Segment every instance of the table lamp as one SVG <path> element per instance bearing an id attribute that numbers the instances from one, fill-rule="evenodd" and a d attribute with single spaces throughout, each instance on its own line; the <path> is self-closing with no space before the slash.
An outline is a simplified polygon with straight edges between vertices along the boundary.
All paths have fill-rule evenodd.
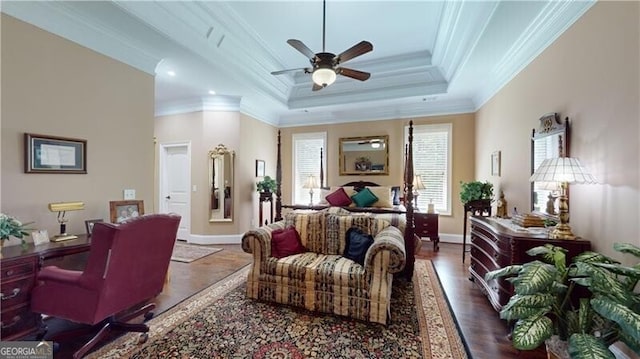
<path id="1" fill-rule="evenodd" d="M 310 206 L 313 206 L 313 188 L 317 188 L 319 187 L 317 182 L 314 176 L 313 175 L 309 175 L 307 179 L 303 185 L 302 188 L 309 189 L 310 199 Z"/>
<path id="2" fill-rule="evenodd" d="M 569 183 L 597 183 L 596 179 L 584 169 L 577 158 L 564 157 L 545 159 L 530 178 L 530 182 L 556 182 L 560 185 L 559 206 L 559 216 L 560 222 L 550 234 L 550 238 L 555 239 L 575 239 L 570 227 L 568 224 L 569 220 L 569 212 L 566 191 Z"/>
<path id="3" fill-rule="evenodd" d="M 413 186 L 414 208 L 418 209 L 418 205 L 417 203 L 419 194 L 418 190 L 422 190 L 426 188 L 425 187 L 421 179 L 421 176 L 417 175 L 415 175 L 413 181 Z"/>
<path id="4" fill-rule="evenodd" d="M 78 238 L 74 235 L 70 235 L 66 233 L 66 223 L 68 220 L 65 216 L 66 212 L 69 211 L 84 210 L 84 202 L 58 202 L 56 203 L 50 203 L 48 206 L 49 210 L 53 212 L 58 212 L 57 220 L 60 224 L 60 234 L 54 236 L 51 241 L 55 242 L 73 239 Z"/>

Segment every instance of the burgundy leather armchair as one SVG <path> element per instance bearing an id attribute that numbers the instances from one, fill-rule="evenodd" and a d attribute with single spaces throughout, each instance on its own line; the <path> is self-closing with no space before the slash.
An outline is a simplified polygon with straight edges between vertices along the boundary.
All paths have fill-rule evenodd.
<path id="1" fill-rule="evenodd" d="M 92 232 L 90 253 L 85 270 L 81 272 L 63 269 L 53 266 L 47 266 L 38 273 L 37 279 L 38 283 L 32 292 L 31 305 L 32 311 L 75 322 L 90 325 L 94 330 L 98 323 L 102 328 L 92 339 L 74 354 L 74 358 L 80 358 L 85 354 L 113 329 L 146 333 L 149 329 L 146 324 L 131 324 L 126 322 L 143 314 L 147 320 L 156 304 L 148 302 L 162 291 L 181 217 L 173 214 L 152 214 L 131 219 L 118 225 L 106 223 L 96 223 Z M 56 341 L 67 336 L 63 333 L 48 339 Z"/>

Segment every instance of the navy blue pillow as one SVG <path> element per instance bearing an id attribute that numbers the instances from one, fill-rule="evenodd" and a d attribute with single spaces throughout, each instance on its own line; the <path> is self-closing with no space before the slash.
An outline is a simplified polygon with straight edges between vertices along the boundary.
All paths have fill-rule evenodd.
<path id="1" fill-rule="evenodd" d="M 367 251 L 374 241 L 373 236 L 364 234 L 361 230 L 356 227 L 352 227 L 347 231 L 346 236 L 346 244 L 343 256 L 356 262 L 364 266 L 365 256 Z"/>

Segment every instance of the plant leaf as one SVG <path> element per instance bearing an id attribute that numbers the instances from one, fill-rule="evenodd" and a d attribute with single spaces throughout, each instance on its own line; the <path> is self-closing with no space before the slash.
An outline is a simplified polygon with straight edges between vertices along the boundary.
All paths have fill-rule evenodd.
<path id="1" fill-rule="evenodd" d="M 556 268 L 552 265 L 538 261 L 535 261 L 523 264 L 521 269 L 517 277 L 508 279 L 513 283 L 515 293 L 522 295 L 540 293 L 548 293 L 552 291 L 554 281 L 558 272 Z"/>
<path id="2" fill-rule="evenodd" d="M 634 245 L 629 243 L 614 243 L 614 249 L 617 251 L 634 255 L 636 257 L 640 258 L 640 247 Z"/>
<path id="3" fill-rule="evenodd" d="M 569 339 L 569 348 L 568 346 L 569 353 L 572 359 L 616 359 L 614 355 L 608 349 L 604 342 L 589 334 L 581 334 L 575 333 Z"/>
<path id="4" fill-rule="evenodd" d="M 491 271 L 485 274 L 485 281 L 489 281 L 500 277 L 511 276 L 516 274 L 521 270 L 522 266 L 520 265 L 511 265 L 497 270 Z"/>
<path id="5" fill-rule="evenodd" d="M 579 254 L 571 260 L 575 263 L 581 262 L 588 263 L 619 263 L 619 262 L 609 257 L 603 255 L 603 254 L 590 251 L 586 251 Z"/>
<path id="6" fill-rule="evenodd" d="M 515 325 L 512 334 L 512 343 L 515 348 L 521 350 L 532 350 L 538 347 L 553 334 L 553 324 L 550 318 L 543 315 L 539 315 L 534 317 L 518 320 Z"/>
<path id="7" fill-rule="evenodd" d="M 550 312 L 555 301 L 555 296 L 548 294 L 518 295 L 516 294 L 510 298 L 509 302 L 504 306 L 500 312 L 500 319 L 513 320 L 522 319 L 538 315 L 543 315 Z"/>
<path id="8" fill-rule="evenodd" d="M 606 318 L 615 322 L 620 326 L 621 330 L 629 336 L 636 342 L 640 342 L 640 314 L 633 311 L 632 309 L 607 298 L 593 298 L 591 301 L 591 305 L 595 311 L 605 318 Z"/>

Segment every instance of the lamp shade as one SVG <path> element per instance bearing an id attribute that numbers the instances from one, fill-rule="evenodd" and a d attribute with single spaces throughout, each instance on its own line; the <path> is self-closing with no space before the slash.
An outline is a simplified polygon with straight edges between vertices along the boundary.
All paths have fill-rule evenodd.
<path id="1" fill-rule="evenodd" d="M 319 187 L 317 182 L 314 176 L 313 175 L 309 175 L 302 187 L 308 189 L 318 188 Z"/>
<path id="2" fill-rule="evenodd" d="M 84 209 L 84 203 L 82 202 L 59 202 L 55 203 L 50 203 L 48 206 L 50 211 L 55 212 L 71 211 L 82 210 Z"/>
<path id="3" fill-rule="evenodd" d="M 561 157 L 557 158 L 551 158 L 543 161 L 530 178 L 530 182 L 553 182 L 576 183 L 597 183 L 596 178 L 586 171 L 577 158 L 565 157 Z"/>
<path id="4" fill-rule="evenodd" d="M 425 187 L 421 179 L 421 176 L 417 175 L 414 176 L 413 185 L 413 189 L 416 190 L 420 190 L 425 189 Z"/>
<path id="5" fill-rule="evenodd" d="M 331 68 L 324 67 L 320 67 L 313 71 L 312 78 L 313 82 L 319 86 L 325 87 L 330 85 L 335 82 L 337 76 L 335 71 Z"/>

